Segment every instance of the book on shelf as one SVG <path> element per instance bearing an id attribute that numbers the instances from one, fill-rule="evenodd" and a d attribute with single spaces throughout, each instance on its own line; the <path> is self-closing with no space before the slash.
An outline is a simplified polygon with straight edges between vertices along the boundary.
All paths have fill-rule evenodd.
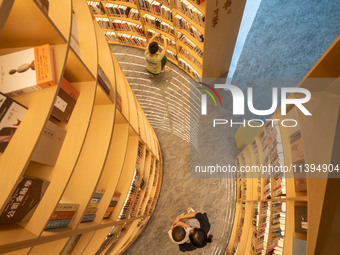
<path id="1" fill-rule="evenodd" d="M 136 168 L 133 177 L 132 182 L 130 186 L 129 191 L 125 200 L 124 205 L 118 217 L 120 219 L 125 219 L 128 217 L 128 213 L 130 209 L 134 197 L 137 189 L 137 185 L 140 177 L 140 173 L 138 169 L 139 168 Z"/>
<path id="2" fill-rule="evenodd" d="M 205 15 L 192 4 L 189 1 L 185 0 L 174 0 L 174 7 L 179 10 L 183 13 L 190 17 L 190 19 L 194 21 L 204 27 Z"/>
<path id="3" fill-rule="evenodd" d="M 186 30 L 190 35 L 200 42 L 204 42 L 204 35 L 194 26 L 180 15 L 178 13 L 174 18 L 174 25 L 179 28 L 182 29 Z"/>
<path id="4" fill-rule="evenodd" d="M 49 230 L 59 228 L 67 227 L 71 221 L 73 219 L 69 219 L 68 217 L 68 219 L 52 220 L 48 221 L 48 222 L 45 227 L 45 230 Z"/>
<path id="5" fill-rule="evenodd" d="M 67 227 L 70 222 L 77 211 L 79 207 L 79 204 L 63 202 L 59 202 L 51 216 L 46 226 L 45 225 L 45 230 L 55 229 L 56 228 Z"/>
<path id="6" fill-rule="evenodd" d="M 107 95 L 110 95 L 111 89 L 111 83 L 109 79 L 99 64 L 98 66 L 98 71 L 97 80 L 102 89 L 104 90 Z"/>
<path id="7" fill-rule="evenodd" d="M 9 96 L 15 96 L 35 91 L 57 85 L 57 80 L 56 76 L 53 50 L 48 43 L 44 45 L 0 56 L 1 79 L 0 80 L 0 91 Z"/>
<path id="8" fill-rule="evenodd" d="M 105 189 L 97 187 L 92 196 L 89 203 L 86 208 L 84 214 L 83 219 L 82 217 L 81 223 L 87 222 L 94 221 L 95 217 L 96 217 L 96 213 L 98 209 L 98 206 L 105 192 Z"/>
<path id="9" fill-rule="evenodd" d="M 0 153 L 4 152 L 13 136 L 23 119 L 27 111 L 27 108 L 4 94 L 0 92 Z"/>
<path id="10" fill-rule="evenodd" d="M 45 14 L 48 14 L 49 8 L 49 0 L 38 0 L 36 1 L 41 8 L 47 13 Z"/>
<path id="11" fill-rule="evenodd" d="M 82 235 L 83 234 L 81 234 L 74 236 L 70 237 L 68 241 L 61 252 L 60 251 L 60 255 L 71 255 L 72 253 L 72 252 L 80 239 Z"/>
<path id="12" fill-rule="evenodd" d="M 48 181 L 28 176 L 24 176 L 15 189 L 10 199 L 7 203 L 0 216 L 0 224 L 5 224 L 17 222 L 25 222 L 29 221 L 43 196 L 49 184 Z"/>
<path id="13" fill-rule="evenodd" d="M 60 89 L 56 98 L 53 109 L 51 115 L 56 119 L 61 122 L 68 123 L 79 96 L 79 92 L 64 78 L 62 78 Z"/>
<path id="14" fill-rule="evenodd" d="M 303 234 L 307 234 L 308 226 L 308 224 L 307 205 L 296 205 L 294 206 L 295 222 L 295 232 L 298 233 Z"/>
<path id="15" fill-rule="evenodd" d="M 88 4 L 93 14 L 98 15 L 105 15 L 105 10 L 103 5 L 102 2 L 94 1 L 87 1 Z"/>
<path id="16" fill-rule="evenodd" d="M 31 160 L 36 162 L 50 166 L 54 166 L 56 163 L 66 135 L 66 130 L 65 130 L 52 122 L 48 120 L 45 125 L 43 129 L 40 137 L 35 147 L 31 156 Z"/>
<path id="17" fill-rule="evenodd" d="M 105 213 L 103 218 L 106 219 L 104 218 L 109 218 L 112 214 L 118 202 L 121 195 L 121 193 L 116 191 L 111 199 L 109 206 L 106 211 L 106 213 Z"/>

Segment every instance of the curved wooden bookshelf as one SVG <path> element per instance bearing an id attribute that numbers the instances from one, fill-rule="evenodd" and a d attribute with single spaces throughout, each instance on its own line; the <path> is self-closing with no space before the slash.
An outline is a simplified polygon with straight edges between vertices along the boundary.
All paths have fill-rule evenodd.
<path id="1" fill-rule="evenodd" d="M 306 188 L 301 191 L 296 191 L 296 182 L 298 178 L 290 169 L 281 180 L 285 182 L 286 191 L 284 196 L 276 196 L 275 178 L 271 176 L 270 199 L 265 195 L 267 179 L 250 176 L 255 178 L 247 178 L 247 182 L 251 181 L 252 185 L 247 184 L 247 198 L 237 202 L 233 230 L 229 241 L 227 254 L 258 254 L 255 252 L 270 252 L 274 247 L 285 255 L 295 254 L 293 243 L 294 238 L 306 241 L 306 255 L 318 254 L 321 250 L 329 254 L 335 253 L 340 248 L 335 237 L 335 232 L 329 233 L 330 228 L 324 223 L 328 222 L 332 209 L 325 209 L 325 203 L 337 206 L 339 202 L 336 196 L 330 196 L 329 192 L 336 192 L 328 187 L 334 184 L 333 179 L 328 178 L 330 173 L 310 172 L 306 173 Z M 280 125 L 277 129 L 277 140 L 281 143 L 285 166 L 298 164 L 293 159 L 297 157 L 291 150 L 292 136 L 299 131 L 301 135 L 300 142 L 304 149 L 304 162 L 308 164 L 332 164 L 332 158 L 338 149 L 335 140 L 339 133 L 340 94 L 339 83 L 340 71 L 334 69 L 334 65 L 339 65 L 340 53 L 340 35 L 299 84 L 298 87 L 308 88 L 312 95 L 311 100 L 305 105 L 308 110 L 313 113 L 312 117 L 303 115 L 299 110 L 294 107 L 289 108 L 286 116 L 282 116 L 280 107 L 272 117 L 281 121 L 289 117 L 298 121 L 299 126 L 295 128 L 284 127 Z M 243 152 L 248 166 L 257 166 L 266 164 L 266 158 L 268 154 L 265 149 L 266 143 L 260 144 L 265 140 L 266 126 L 271 122 L 267 122 L 252 141 L 235 160 L 237 166 Z M 275 224 L 273 212 L 277 204 L 285 204 L 284 214 L 280 215 L 285 218 L 281 222 L 284 233 L 280 238 L 281 242 L 279 249 L 273 238 L 277 238 L 272 233 Z M 307 229 L 305 233 L 297 232 L 295 227 L 296 213 L 295 206 L 303 206 L 307 208 Z M 266 221 L 267 235 L 264 244 L 263 249 L 257 250 L 260 246 L 261 219 L 263 215 L 270 218 Z M 239 210 L 241 202 L 246 200 L 246 211 L 243 217 Z M 237 198 L 239 199 L 239 191 L 242 187 L 243 179 L 237 178 Z M 243 218 L 244 225 L 240 232 L 239 219 Z M 267 215 L 264 207 L 265 203 L 270 203 Z M 260 202 L 260 208 L 256 214 L 254 209 Z M 240 243 L 236 242 L 236 235 L 240 237 Z M 327 122 L 327 127 L 323 124 Z"/>
<path id="2" fill-rule="evenodd" d="M 173 40 L 178 45 L 182 44 L 177 35 L 177 31 L 183 34 L 189 39 L 205 53 L 203 57 L 198 56 L 194 51 L 188 50 L 191 53 L 198 57 L 198 61 L 203 65 L 199 67 L 183 56 L 186 61 L 190 62 L 190 66 L 195 72 L 188 71 L 180 65 L 178 60 L 168 59 L 178 66 L 195 79 L 219 77 L 227 74 L 232 56 L 245 4 L 245 0 L 234 2 L 229 7 L 225 8 L 223 1 L 205 1 L 199 4 L 192 0 L 188 2 L 201 12 L 205 20 L 201 23 L 193 19 L 181 9 L 176 8 L 174 0 L 167 1 L 155 0 L 172 11 L 172 20 L 163 17 L 156 11 L 147 9 L 140 0 L 136 0 L 136 5 L 129 3 L 124 4 L 118 1 L 106 1 L 102 0 L 103 4 L 108 3 L 122 4 L 138 10 L 140 18 L 140 22 L 146 35 L 147 40 L 151 39 L 147 33 L 149 28 Z M 175 26 L 175 16 L 178 15 L 192 26 L 196 28 L 204 37 L 204 42 L 199 40 L 186 30 Z M 174 28 L 175 36 L 147 24 L 144 19 L 144 15 L 150 15 L 162 22 Z M 124 17 L 125 18 L 109 16 L 107 11 L 105 15 L 93 15 L 97 17 L 105 17 L 109 19 L 118 19 L 134 22 L 134 20 Z M 128 46 L 144 49 L 146 48 L 136 45 L 126 44 L 122 44 Z M 214 25 L 214 20 L 216 20 L 216 10 L 218 10 L 218 22 Z M 177 59 L 180 57 L 178 47 L 176 47 L 176 55 Z M 121 44 L 112 40 L 108 43 L 115 44 Z"/>
<path id="3" fill-rule="evenodd" d="M 143 147 L 143 156 L 139 161 L 139 169 L 146 187 L 150 187 L 150 173 L 162 158 L 160 149 L 155 149 L 156 136 L 142 110 L 98 25 L 93 18 L 86 2 L 82 0 L 49 0 L 48 13 L 40 7 L 36 0 L 16 0 L 12 6 L 3 6 L 4 2 L 0 1 L 0 14 L 5 23 L 0 31 L 0 56 L 43 44 L 49 43 L 54 51 L 56 74 L 59 85 L 18 96 L 13 99 L 28 107 L 28 111 L 4 153 L 0 153 L 0 173 L 4 176 L 0 180 L 1 187 L 0 208 L 3 211 L 22 177 L 29 176 L 48 181 L 48 187 L 28 221 L 0 225 L 0 253 L 13 254 L 41 254 L 49 250 L 51 254 L 58 254 L 68 248 L 74 237 L 81 235 L 71 254 L 93 254 L 99 249 L 112 227 L 117 226 L 126 231 L 121 235 L 116 234 L 115 247 L 111 247 L 111 254 L 118 250 L 125 250 L 138 236 L 152 214 L 154 206 L 147 211 L 141 210 L 147 205 L 146 194 L 154 200 L 158 198 L 159 192 L 147 194 L 146 189 L 134 194 L 132 206 L 126 219 L 117 219 L 125 204 L 125 199 L 134 176 L 138 145 Z M 66 135 L 57 160 L 53 167 L 31 161 L 31 157 L 47 121 L 51 121 L 59 127 L 66 130 Z M 80 92 L 78 98 L 68 123 L 58 122 L 51 115 L 55 100 L 59 92 L 63 76 Z M 79 208 L 67 227 L 50 230 L 44 229 L 57 206 L 60 202 L 79 204 Z M 105 190 L 98 206 L 95 219 L 90 222 L 80 223 L 95 191 L 99 187 Z M 106 75 L 110 84 L 110 94 L 106 93 L 99 83 L 97 75 L 99 66 Z M 111 217 L 103 219 L 116 191 L 121 193 Z M 79 42 L 77 51 L 70 43 L 74 24 L 78 24 Z M 141 177 L 136 183 L 137 188 L 142 182 Z M 161 184 L 159 174 L 155 179 Z M 72 22 L 75 17 L 78 22 Z M 158 171 L 162 172 L 161 166 Z"/>

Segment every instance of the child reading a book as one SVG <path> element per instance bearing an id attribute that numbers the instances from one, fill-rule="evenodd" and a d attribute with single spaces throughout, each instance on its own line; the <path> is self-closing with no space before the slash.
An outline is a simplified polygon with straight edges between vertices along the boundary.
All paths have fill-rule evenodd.
<path id="1" fill-rule="evenodd" d="M 197 248 L 202 248 L 212 242 L 212 235 L 208 235 L 210 228 L 210 224 L 206 213 L 195 212 L 192 208 L 188 208 L 187 213 L 179 215 L 175 220 L 172 225 L 168 233 L 170 238 L 174 243 L 179 244 L 179 248 L 182 252 L 195 250 Z"/>
<path id="2" fill-rule="evenodd" d="M 166 72 L 170 71 L 170 68 L 165 66 L 167 61 L 167 56 L 166 58 L 165 53 L 167 49 L 167 42 L 165 37 L 164 40 L 164 49 L 160 52 L 158 52 L 159 48 L 158 44 L 155 40 L 156 37 L 162 35 L 156 34 L 149 41 L 145 51 L 146 63 L 146 68 L 149 73 L 149 77 L 151 78 L 158 74 L 162 72 Z"/>

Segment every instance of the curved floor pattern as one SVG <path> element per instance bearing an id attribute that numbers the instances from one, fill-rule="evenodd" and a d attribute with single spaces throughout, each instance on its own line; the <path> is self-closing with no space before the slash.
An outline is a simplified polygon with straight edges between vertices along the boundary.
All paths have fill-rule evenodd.
<path id="1" fill-rule="evenodd" d="M 144 51 L 124 46 L 111 46 L 112 49 L 140 103 L 148 117 L 159 139 L 163 155 L 164 162 L 163 183 L 158 203 L 152 217 L 141 235 L 124 254 L 129 255 L 151 255 L 158 254 L 171 255 L 182 254 L 179 250 L 177 245 L 172 243 L 169 239 L 167 232 L 176 216 L 184 211 L 190 206 L 199 211 L 207 212 L 211 225 L 211 233 L 214 237 L 213 242 L 210 246 L 190 252 L 190 254 L 219 255 L 225 254 L 226 246 L 230 236 L 234 216 L 235 194 L 235 182 L 234 178 L 218 179 L 200 179 L 190 178 L 190 146 L 189 142 L 190 134 L 190 115 L 187 111 L 187 106 L 197 107 L 194 102 L 187 101 L 185 95 L 190 93 L 189 77 L 181 70 L 171 63 L 167 64 L 173 70 L 168 73 L 163 73 L 155 78 L 149 79 L 145 69 Z"/>

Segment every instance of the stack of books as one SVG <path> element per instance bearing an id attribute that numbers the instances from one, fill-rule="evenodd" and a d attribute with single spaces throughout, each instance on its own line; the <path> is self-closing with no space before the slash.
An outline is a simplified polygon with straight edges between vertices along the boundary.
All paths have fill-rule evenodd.
<path id="1" fill-rule="evenodd" d="M 105 36 L 108 41 L 118 41 L 117 37 L 115 32 L 105 32 Z"/>
<path id="2" fill-rule="evenodd" d="M 253 229 L 252 239 L 251 246 L 253 252 L 255 252 L 256 244 L 257 235 L 260 219 L 259 213 L 260 209 L 260 203 L 258 202 L 254 202 L 253 207 L 253 217 L 252 221 Z"/>
<path id="3" fill-rule="evenodd" d="M 204 26 L 205 17 L 203 13 L 200 11 L 193 5 L 188 1 L 186 0 L 174 0 L 174 7 L 182 12 L 188 16 L 194 21 L 202 26 Z"/>
<path id="4" fill-rule="evenodd" d="M 101 2 L 93 1 L 87 1 L 88 4 L 90 8 L 93 13 L 93 14 L 98 15 L 105 15 L 105 10 L 103 4 Z"/>
<path id="5" fill-rule="evenodd" d="M 272 205 L 272 212 L 271 219 L 272 223 L 271 230 L 271 236 L 272 238 L 268 248 L 268 252 L 272 252 L 272 254 L 283 254 L 283 249 L 285 232 L 286 214 L 286 202 L 273 202 Z"/>
<path id="6" fill-rule="evenodd" d="M 106 213 L 105 213 L 103 218 L 105 219 L 110 217 L 112 214 L 115 207 L 118 202 L 119 199 L 121 195 L 121 193 L 116 191 L 113 196 L 110 202 L 109 206 L 106 211 Z"/>
<path id="7" fill-rule="evenodd" d="M 84 213 L 84 215 L 81 221 L 81 223 L 93 221 L 95 219 L 97 210 L 98 210 L 98 206 L 101 200 L 101 199 L 105 192 L 105 190 L 97 187 L 94 194 L 92 196 L 91 200 L 86 209 Z"/>
<path id="8" fill-rule="evenodd" d="M 122 209 L 118 218 L 121 219 L 125 219 L 128 217 L 129 209 L 133 201 L 133 199 L 137 189 L 137 185 L 140 177 L 139 169 L 137 168 L 136 167 L 134 174 L 132 182 L 130 186 L 128 194 L 125 200 L 124 205 Z"/>
<path id="9" fill-rule="evenodd" d="M 266 254 L 267 244 L 268 243 L 270 220 L 270 209 L 271 205 L 270 202 L 262 202 L 261 205 L 261 211 L 259 228 L 258 235 L 258 241 L 256 249 L 257 254 Z"/>
<path id="10" fill-rule="evenodd" d="M 199 79 L 200 78 L 202 77 L 193 69 L 191 65 L 189 65 L 186 61 L 181 58 L 179 58 L 179 65 L 185 70 L 194 76 Z"/>
<path id="11" fill-rule="evenodd" d="M 145 47 L 147 46 L 147 42 L 145 38 L 143 38 L 131 35 L 126 34 L 116 33 L 117 38 L 119 42 L 123 44 L 134 45 L 138 46 Z"/>
<path id="12" fill-rule="evenodd" d="M 108 2 L 105 6 L 105 10 L 106 9 L 108 14 L 111 16 L 126 17 L 126 18 L 129 17 L 129 14 L 131 10 L 135 10 L 129 7 L 121 5 L 109 3 Z"/>
<path id="13" fill-rule="evenodd" d="M 106 29 L 110 29 L 114 28 L 112 26 L 112 24 L 108 18 L 103 18 L 97 17 L 95 18 L 101 28 Z"/>
<path id="14" fill-rule="evenodd" d="M 172 13 L 171 9 L 161 3 L 157 1 L 149 0 L 139 0 L 140 6 L 142 9 L 148 11 L 164 18 L 172 22 Z"/>
<path id="15" fill-rule="evenodd" d="M 179 32 L 178 33 L 178 39 L 191 49 L 200 57 L 203 58 L 203 51 L 194 43 L 183 34 Z"/>
<path id="16" fill-rule="evenodd" d="M 180 50 L 180 53 L 184 55 L 186 57 L 197 66 L 197 67 L 202 69 L 203 66 L 202 65 L 195 57 L 182 47 Z"/>
<path id="17" fill-rule="evenodd" d="M 195 28 L 191 23 L 186 20 L 181 16 L 178 14 L 177 14 L 174 19 L 174 25 L 177 27 L 181 29 L 184 29 L 190 33 L 190 35 L 197 39 L 199 42 L 203 42 L 204 40 L 204 35 Z"/>
<path id="18" fill-rule="evenodd" d="M 240 241 L 243 229 L 245 214 L 245 203 L 242 203 L 241 211 L 241 215 L 240 222 L 238 224 L 238 228 L 237 230 L 234 244 L 233 249 L 234 254 L 238 254 L 237 253 L 239 246 Z"/>
<path id="19" fill-rule="evenodd" d="M 55 210 L 52 214 L 49 221 L 45 227 L 45 230 L 53 229 L 57 228 L 66 227 L 68 226 L 79 207 L 79 204 L 75 204 L 69 203 L 60 202 L 55 209 Z"/>
<path id="20" fill-rule="evenodd" d="M 148 14 L 145 14 L 143 17 L 145 22 L 147 25 L 155 28 L 170 34 L 170 35 L 174 36 L 174 28 L 168 24 L 153 16 Z"/>
<path id="21" fill-rule="evenodd" d="M 137 9 L 131 9 L 128 17 L 129 18 L 136 20 L 140 20 L 140 15 Z"/>
<path id="22" fill-rule="evenodd" d="M 115 30 L 118 31 L 132 31 L 137 33 L 142 36 L 145 36 L 145 34 L 142 26 L 137 24 L 125 21 L 117 20 L 113 20 L 113 25 Z"/>

